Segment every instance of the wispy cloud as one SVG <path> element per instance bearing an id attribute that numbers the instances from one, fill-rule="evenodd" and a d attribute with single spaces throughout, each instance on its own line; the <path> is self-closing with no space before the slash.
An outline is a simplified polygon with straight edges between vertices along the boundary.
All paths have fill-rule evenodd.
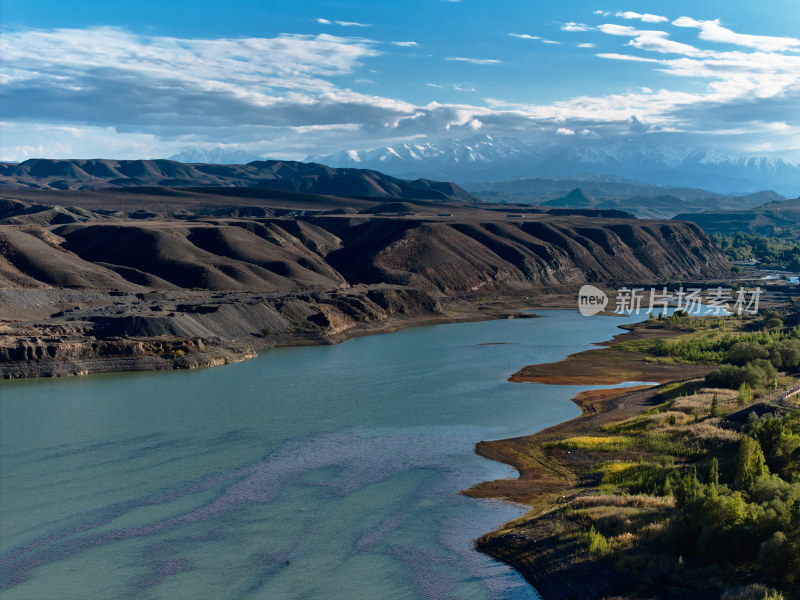
<path id="1" fill-rule="evenodd" d="M 559 41 L 549 40 L 536 35 L 524 34 L 508 33 L 509 36 L 521 39 L 541 41 L 541 43 L 548 44 L 562 44 Z"/>
<path id="2" fill-rule="evenodd" d="M 334 22 L 339 26 L 346 27 L 372 27 L 372 25 L 370 24 L 358 23 L 360 22 L 340 21 L 338 20 Z"/>
<path id="3" fill-rule="evenodd" d="M 418 45 L 417 42 L 413 41 L 394 41 L 390 43 L 392 44 L 401 47 L 413 47 Z"/>
<path id="4" fill-rule="evenodd" d="M 598 29 L 604 33 L 611 35 L 624 36 L 634 36 L 639 32 L 633 27 L 624 25 L 612 24 L 603 24 L 598 26 Z"/>
<path id="5" fill-rule="evenodd" d="M 648 13 L 643 14 L 631 11 L 617 11 L 615 16 L 630 20 L 633 19 L 637 19 L 649 23 L 667 22 L 669 20 L 667 17 Z"/>
<path id="6" fill-rule="evenodd" d="M 445 60 L 447 61 L 462 62 L 479 65 L 487 65 L 498 64 L 502 61 L 494 59 L 481 59 L 462 57 L 446 57 Z"/>
<path id="7" fill-rule="evenodd" d="M 595 56 L 602 58 L 617 60 L 621 60 L 639 62 L 659 63 L 663 62 L 657 59 L 637 56 L 617 53 L 599 53 Z"/>
<path id="8" fill-rule="evenodd" d="M 370 24 L 366 24 L 357 22 L 345 21 L 338 20 L 332 21 L 328 19 L 322 18 L 317 18 L 316 21 L 321 24 L 327 25 L 331 25 L 333 24 L 344 27 L 360 27 L 364 28 L 373 26 Z"/>
<path id="9" fill-rule="evenodd" d="M 767 52 L 778 51 L 800 50 L 800 39 L 788 37 L 781 37 L 754 35 L 737 33 L 720 25 L 719 19 L 700 21 L 687 17 L 680 17 L 672 22 L 674 26 L 700 29 L 699 37 L 704 40 L 731 44 L 755 49 Z"/>
<path id="10" fill-rule="evenodd" d="M 577 47 L 582 48 L 594 48 L 597 46 L 593 43 L 581 43 L 577 45 Z"/>
<path id="11" fill-rule="evenodd" d="M 583 23 L 567 22 L 561 26 L 561 30 L 569 32 L 582 32 L 590 30 L 594 28 L 590 26 Z"/>
<path id="12" fill-rule="evenodd" d="M 615 24 L 602 24 L 597 27 L 602 32 L 610 35 L 628 37 L 632 38 L 628 45 L 635 48 L 649 51 L 697 56 L 707 54 L 696 47 L 669 39 L 669 34 L 661 30 L 639 30 L 633 27 Z"/>
<path id="13" fill-rule="evenodd" d="M 466 92 L 477 92 L 476 88 L 472 87 L 463 86 L 459 84 L 456 84 L 452 86 L 455 91 Z"/>

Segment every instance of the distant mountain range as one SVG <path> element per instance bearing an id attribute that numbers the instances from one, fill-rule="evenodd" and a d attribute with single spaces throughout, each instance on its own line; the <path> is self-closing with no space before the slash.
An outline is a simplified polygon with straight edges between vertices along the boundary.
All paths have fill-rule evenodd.
<path id="1" fill-rule="evenodd" d="M 167 157 L 167 160 L 185 163 L 224 164 L 232 165 L 237 164 L 246 164 L 255 161 L 264 161 L 264 157 L 243 151 L 223 148 L 213 148 L 211 149 L 188 149 L 176 154 Z"/>
<path id="2" fill-rule="evenodd" d="M 477 183 L 467 185 L 467 189 L 484 200 L 494 202 L 533 204 L 544 206 L 628 211 L 641 218 L 670 219 L 680 212 L 695 212 L 699 210 L 724 210 L 758 206 L 764 203 L 785 200 L 783 196 L 771 191 L 765 191 L 743 196 L 726 195 L 695 188 L 657 186 L 619 178 L 607 177 L 604 182 L 576 179 L 559 180 L 553 179 L 530 179 L 491 183 Z"/>
<path id="3" fill-rule="evenodd" d="M 298 193 L 352 197 L 387 198 L 476 202 L 481 201 L 455 184 L 421 179 L 410 181 L 389 176 L 375 171 L 355 169 L 336 169 L 318 164 L 289 161 L 257 161 L 244 165 L 186 164 L 169 160 L 31 159 L 20 163 L 0 163 L 0 188 L 77 190 L 134 187 L 221 187 L 264 188 Z"/>
<path id="4" fill-rule="evenodd" d="M 607 175 L 638 180 L 660 185 L 697 187 L 723 194 L 742 194 L 771 189 L 788 196 L 800 194 L 800 165 L 779 158 L 739 156 L 706 149 L 689 149 L 645 142 L 640 138 L 604 143 L 593 140 L 560 144 L 542 144 L 511 138 L 495 138 L 485 135 L 463 140 L 455 139 L 440 143 L 404 143 L 368 151 L 346 150 L 323 156 L 309 156 L 306 160 L 322 163 L 337 167 L 353 167 L 375 169 L 401 177 L 426 177 L 456 181 L 463 184 L 485 181 L 500 181 L 538 177 L 569 178 L 586 175 L 590 179 L 600 179 Z"/>
<path id="5" fill-rule="evenodd" d="M 772 235 L 780 231 L 790 231 L 797 232 L 800 228 L 800 198 L 796 199 L 767 203 L 760 206 L 747 208 L 743 207 L 731 210 L 684 213 L 675 216 L 676 220 L 692 221 L 696 223 L 708 233 L 726 233 L 744 232 L 760 235 Z"/>

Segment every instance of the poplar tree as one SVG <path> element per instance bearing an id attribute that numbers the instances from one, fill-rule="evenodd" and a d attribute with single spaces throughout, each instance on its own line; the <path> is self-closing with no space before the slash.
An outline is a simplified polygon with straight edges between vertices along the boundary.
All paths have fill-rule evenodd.
<path id="1" fill-rule="evenodd" d="M 768 474 L 768 470 L 762 449 L 758 441 L 747 435 L 741 439 L 737 460 L 735 485 L 740 489 L 750 492 L 758 479 Z"/>

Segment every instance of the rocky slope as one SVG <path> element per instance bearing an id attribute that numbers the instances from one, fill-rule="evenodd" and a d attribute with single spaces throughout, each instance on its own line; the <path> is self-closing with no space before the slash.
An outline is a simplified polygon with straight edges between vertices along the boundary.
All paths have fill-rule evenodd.
<path id="1" fill-rule="evenodd" d="M 698 227 L 690 223 L 638 220 L 617 212 L 531 209 L 527 212 L 506 213 L 509 207 L 420 201 L 388 202 L 297 195 L 271 196 L 255 189 L 237 205 L 218 190 L 176 189 L 144 193 L 0 191 L 0 376 L 49 375 L 110 369 L 190 367 L 247 357 L 254 348 L 300 341 L 325 341 L 386 327 L 400 319 L 442 314 L 442 306 L 456 298 L 531 294 L 557 289 L 575 290 L 585 282 L 607 285 L 716 278 L 727 275 L 730 267 Z M 60 193 L 67 206 L 44 203 Z"/>

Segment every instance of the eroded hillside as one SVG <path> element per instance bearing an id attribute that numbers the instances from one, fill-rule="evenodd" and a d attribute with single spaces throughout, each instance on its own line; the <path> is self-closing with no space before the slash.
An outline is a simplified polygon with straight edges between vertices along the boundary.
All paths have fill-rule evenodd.
<path id="1" fill-rule="evenodd" d="M 297 196 L 245 198 L 249 204 L 225 204 L 214 194 L 195 191 L 187 195 L 161 190 L 158 196 L 83 196 L 67 192 L 70 207 L 23 200 L 8 192 L 0 210 L 0 272 L 4 332 L 0 360 L 6 363 L 5 377 L 16 374 L 10 364 L 21 360 L 43 364 L 85 361 L 93 356 L 168 356 L 173 363 L 191 367 L 191 357 L 226 344 L 235 355 L 262 346 L 301 340 L 339 339 L 360 330 L 387 325 L 393 318 L 440 314 L 443 304 L 454 299 L 522 294 L 576 288 L 586 282 L 608 285 L 716 278 L 727 276 L 729 265 L 694 223 L 642 221 L 619 214 L 539 210 L 505 214 L 506 208 L 410 201 L 386 203 L 317 197 L 314 208 L 296 209 Z M 147 205 L 151 210 L 130 210 L 133 205 Z"/>

